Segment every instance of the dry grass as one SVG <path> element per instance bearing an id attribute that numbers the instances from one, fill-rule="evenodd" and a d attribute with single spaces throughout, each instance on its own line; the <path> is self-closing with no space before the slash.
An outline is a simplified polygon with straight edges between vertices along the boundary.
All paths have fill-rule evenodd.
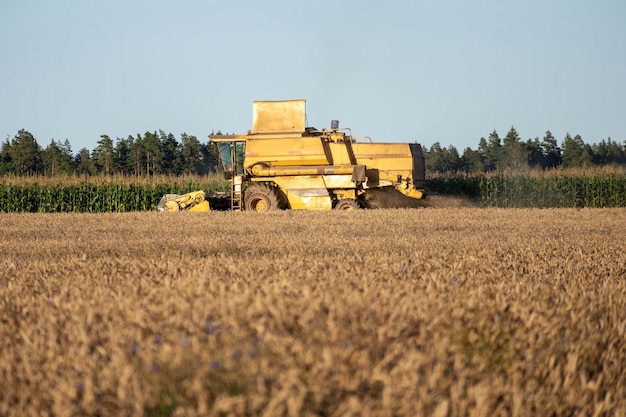
<path id="1" fill-rule="evenodd" d="M 383 210 L 348 212 L 202 213 L 52 214 L 0 214 L 0 416 L 46 415 L 65 416 L 99 415 L 482 416 L 491 415 L 626 416 L 626 209 L 503 210 L 462 208 Z"/>

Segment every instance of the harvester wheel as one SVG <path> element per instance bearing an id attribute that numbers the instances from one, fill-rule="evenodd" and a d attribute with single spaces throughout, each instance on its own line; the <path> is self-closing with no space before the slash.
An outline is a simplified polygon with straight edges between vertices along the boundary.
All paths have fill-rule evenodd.
<path id="1" fill-rule="evenodd" d="M 360 206 L 358 202 L 353 199 L 342 199 L 335 205 L 335 209 L 338 210 L 355 210 L 360 208 Z"/>
<path id="2" fill-rule="evenodd" d="M 280 209 L 279 198 L 274 189 L 269 186 L 261 184 L 254 184 L 247 188 L 244 193 L 244 209 L 252 211 L 267 211 Z"/>
<path id="3" fill-rule="evenodd" d="M 194 200 L 196 204 L 200 204 L 201 203 L 205 200 L 205 196 L 203 194 L 199 194 L 197 195 L 196 195 Z"/>

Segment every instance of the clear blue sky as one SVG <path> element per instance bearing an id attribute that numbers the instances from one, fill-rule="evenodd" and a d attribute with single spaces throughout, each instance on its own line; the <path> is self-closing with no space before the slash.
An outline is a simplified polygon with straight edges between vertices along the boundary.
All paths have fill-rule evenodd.
<path id="1" fill-rule="evenodd" d="M 626 142 L 626 1 L 622 0 L 473 0 L 424 1 L 408 0 L 371 1 L 367 0 L 227 0 L 167 0 L 82 1 L 4 0 L 0 6 L 0 141 L 14 137 L 21 128 L 31 132 L 41 146 L 68 139 L 75 154 L 83 147 L 93 151 L 102 133 L 114 139 L 160 129 L 179 138 L 181 133 L 197 136 L 204 144 L 211 130 L 241 134 L 251 127 L 252 100 L 307 99 L 308 124 L 322 129 L 335 119 L 358 135 L 369 135 L 376 141 L 419 142 L 430 147 L 436 140 L 444 146 L 477 148 L 479 139 L 495 129 L 503 138 L 513 125 L 523 139 L 542 137 L 549 129 L 560 143 L 567 132 L 580 135 L 587 144 L 609 138 Z"/>

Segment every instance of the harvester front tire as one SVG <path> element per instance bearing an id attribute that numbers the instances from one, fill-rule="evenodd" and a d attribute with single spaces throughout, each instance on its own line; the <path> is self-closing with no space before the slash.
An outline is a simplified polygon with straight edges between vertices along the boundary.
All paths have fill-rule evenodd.
<path id="1" fill-rule="evenodd" d="M 358 202 L 353 199 L 342 199 L 335 205 L 335 209 L 338 210 L 356 210 L 360 208 L 360 206 Z"/>
<path id="2" fill-rule="evenodd" d="M 261 184 L 254 184 L 247 188 L 244 193 L 244 209 L 252 211 L 271 211 L 280 209 L 280 201 L 278 195 L 272 187 Z"/>

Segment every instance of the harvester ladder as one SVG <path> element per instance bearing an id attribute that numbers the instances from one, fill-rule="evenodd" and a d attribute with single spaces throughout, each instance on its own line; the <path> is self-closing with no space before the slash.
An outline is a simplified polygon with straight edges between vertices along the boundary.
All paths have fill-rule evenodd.
<path id="1" fill-rule="evenodd" d="M 233 177 L 231 184 L 231 210 L 242 211 L 242 176 L 237 176 L 237 175 Z"/>

